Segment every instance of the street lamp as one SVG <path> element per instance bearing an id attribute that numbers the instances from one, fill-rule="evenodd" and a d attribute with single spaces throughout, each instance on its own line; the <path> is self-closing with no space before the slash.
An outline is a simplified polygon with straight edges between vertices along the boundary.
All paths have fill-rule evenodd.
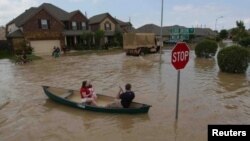
<path id="1" fill-rule="evenodd" d="M 218 17 L 217 16 L 215 23 L 215 32 L 217 29 L 217 23 L 218 19 L 220 19 L 224 17 L 222 16 Z"/>

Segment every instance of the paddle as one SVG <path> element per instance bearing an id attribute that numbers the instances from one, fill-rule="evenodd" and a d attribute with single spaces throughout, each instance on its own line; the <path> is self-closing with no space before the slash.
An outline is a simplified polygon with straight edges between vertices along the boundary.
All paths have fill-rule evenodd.
<path id="1" fill-rule="evenodd" d="M 120 90 L 121 92 L 122 90 L 122 94 L 124 92 L 121 86 L 119 86 Z"/>

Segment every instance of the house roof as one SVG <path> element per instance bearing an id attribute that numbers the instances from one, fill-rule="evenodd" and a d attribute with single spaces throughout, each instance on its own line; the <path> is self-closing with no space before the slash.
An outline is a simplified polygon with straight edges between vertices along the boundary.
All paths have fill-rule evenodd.
<path id="1" fill-rule="evenodd" d="M 116 19 L 116 20 L 120 26 L 132 26 L 131 22 L 125 22 L 118 19 Z"/>
<path id="2" fill-rule="evenodd" d="M 89 24 L 92 24 L 101 23 L 105 18 L 110 17 L 114 22 L 119 23 L 108 13 L 101 13 L 103 14 L 96 15 L 90 18 L 89 20 Z"/>
<path id="3" fill-rule="evenodd" d="M 14 19 L 7 24 L 8 25 L 14 23 L 17 25 L 15 26 L 20 26 L 33 16 L 38 10 L 37 8 L 33 7 L 30 8 L 24 12 Z"/>
<path id="4" fill-rule="evenodd" d="M 157 25 L 153 24 L 147 24 L 145 25 L 140 27 L 136 29 L 136 32 L 141 33 L 155 33 L 156 35 L 160 35 L 161 31 L 161 27 Z M 163 35 L 169 35 L 169 27 L 163 27 Z"/>
<path id="5" fill-rule="evenodd" d="M 38 7 L 32 7 L 24 12 L 14 19 L 7 24 L 8 25 L 12 23 L 14 23 L 19 27 L 21 26 L 28 20 L 38 12 L 43 9 L 44 9 L 57 19 L 61 21 L 65 21 L 70 19 L 72 16 L 78 12 L 80 11 L 78 10 L 74 11 L 69 13 L 60 8 L 49 3 L 44 3 Z"/>
<path id="6" fill-rule="evenodd" d="M 20 29 L 18 30 L 17 30 L 7 35 L 7 37 L 12 38 L 19 38 L 23 37 L 23 33 Z"/>

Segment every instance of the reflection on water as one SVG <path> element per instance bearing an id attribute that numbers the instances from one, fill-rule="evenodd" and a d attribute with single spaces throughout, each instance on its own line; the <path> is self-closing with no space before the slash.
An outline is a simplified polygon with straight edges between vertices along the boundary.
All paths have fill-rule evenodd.
<path id="1" fill-rule="evenodd" d="M 159 54 L 154 54 L 141 57 L 129 57 L 122 53 L 117 53 L 93 54 L 81 56 L 64 56 L 55 60 L 49 56 L 41 60 L 22 65 L 17 65 L 13 64 L 8 60 L 0 60 L 0 130 L 0 140 L 8 141 L 17 140 L 51 140 L 55 141 L 64 140 L 101 140 L 105 141 L 114 140 L 120 141 L 125 140 L 173 140 L 184 141 L 189 140 L 196 141 L 207 140 L 207 124 L 246 124 L 250 122 L 250 104 L 249 100 L 250 92 L 250 69 L 243 75 L 234 75 L 220 72 L 214 59 L 202 59 L 196 58 L 193 52 L 190 53 L 191 58 L 185 69 L 181 71 L 180 94 L 179 117 L 178 123 L 175 120 L 175 109 L 177 72 L 172 66 L 170 61 L 171 51 L 165 50 L 162 56 L 162 62 L 159 64 L 160 59 Z M 150 110 L 148 114 L 132 115 L 127 115 L 100 113 L 93 112 L 76 109 L 53 102 L 46 97 L 42 90 L 42 85 L 46 85 L 78 90 L 82 81 L 87 79 L 91 80 L 97 92 L 107 95 L 114 96 L 118 91 L 120 86 L 124 87 L 127 82 L 131 83 L 136 95 L 135 101 L 149 104 L 153 106 Z"/>

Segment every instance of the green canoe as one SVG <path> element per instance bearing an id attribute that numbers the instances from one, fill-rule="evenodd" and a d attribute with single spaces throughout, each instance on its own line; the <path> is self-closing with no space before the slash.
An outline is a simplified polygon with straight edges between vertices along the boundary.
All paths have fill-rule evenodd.
<path id="1" fill-rule="evenodd" d="M 80 92 L 75 90 L 71 90 L 60 88 L 45 86 L 43 86 L 43 89 L 46 95 L 51 99 L 59 103 L 77 108 L 86 110 L 98 112 L 115 113 L 125 113 L 129 114 L 146 113 L 149 111 L 150 105 L 133 102 L 131 103 L 130 108 L 114 108 L 106 107 L 106 105 L 111 103 L 114 102 L 115 98 L 113 97 L 97 94 L 97 106 L 90 105 L 81 103 L 81 101 Z"/>

